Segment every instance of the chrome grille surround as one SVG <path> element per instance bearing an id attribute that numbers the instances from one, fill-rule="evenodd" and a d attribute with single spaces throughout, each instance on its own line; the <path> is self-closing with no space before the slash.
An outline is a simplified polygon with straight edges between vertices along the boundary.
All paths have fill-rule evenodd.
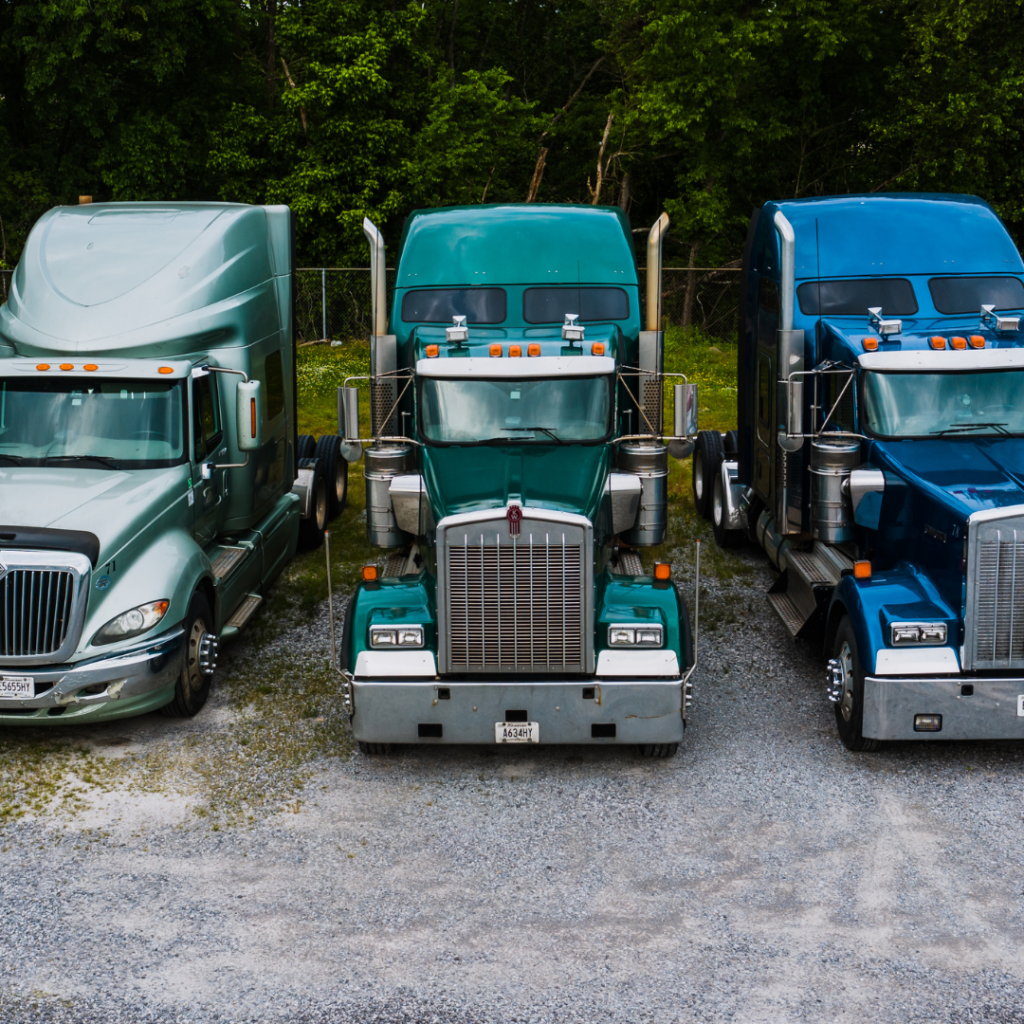
<path id="1" fill-rule="evenodd" d="M 973 513 L 968 520 L 965 631 L 964 643 L 961 652 L 961 665 L 964 670 L 1024 669 L 1024 506 L 1013 506 Z"/>
<path id="2" fill-rule="evenodd" d="M 438 583 L 439 672 L 475 674 L 592 673 L 594 669 L 593 617 L 593 526 L 586 516 L 524 506 L 519 537 L 512 538 L 504 507 L 445 517 L 437 527 Z"/>
<path id="3" fill-rule="evenodd" d="M 91 562 L 86 556 L 72 552 L 0 549 L 0 667 L 13 667 L 54 664 L 64 661 L 76 650 L 80 639 L 86 610 L 88 584 L 91 577 Z"/>

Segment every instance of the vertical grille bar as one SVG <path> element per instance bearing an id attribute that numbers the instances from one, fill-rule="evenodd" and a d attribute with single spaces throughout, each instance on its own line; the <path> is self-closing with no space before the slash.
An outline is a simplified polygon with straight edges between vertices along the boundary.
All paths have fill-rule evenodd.
<path id="1" fill-rule="evenodd" d="M 67 570 L 10 568 L 0 580 L 0 657 L 36 657 L 54 654 L 64 645 L 71 623 L 75 597 L 74 574 Z"/>
<path id="2" fill-rule="evenodd" d="M 967 595 L 967 621 L 969 632 L 964 639 L 964 669 L 1024 669 L 1024 521 L 1019 516 L 971 524 Z"/>

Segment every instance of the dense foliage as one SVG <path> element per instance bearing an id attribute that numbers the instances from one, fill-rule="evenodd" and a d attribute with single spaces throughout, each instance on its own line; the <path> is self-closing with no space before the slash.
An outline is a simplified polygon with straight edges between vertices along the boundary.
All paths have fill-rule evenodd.
<path id="1" fill-rule="evenodd" d="M 851 0 L 435 0 L 7 0 L 0 11 L 0 257 L 13 264 L 29 227 L 44 209 L 88 193 L 98 199 L 214 199 L 290 204 L 298 215 L 300 264 L 365 264 L 359 223 L 368 214 L 396 241 L 406 212 L 418 206 L 512 200 L 619 203 L 644 228 L 665 207 L 673 216 L 669 258 L 692 266 L 736 259 L 751 208 L 767 199 L 851 191 L 920 190 L 975 192 L 991 200 L 1019 238 L 1024 227 L 1023 172 L 1016 156 L 1024 118 L 1024 0 L 898 0 L 881 8 Z"/>

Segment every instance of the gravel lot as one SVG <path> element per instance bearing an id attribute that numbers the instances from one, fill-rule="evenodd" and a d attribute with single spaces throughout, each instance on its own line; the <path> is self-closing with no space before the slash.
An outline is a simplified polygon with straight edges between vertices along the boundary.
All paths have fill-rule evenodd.
<path id="1" fill-rule="evenodd" d="M 474 1021 L 1024 1021 L 1024 845 L 1021 744 L 896 744 L 873 755 L 850 755 L 838 744 L 823 691 L 824 663 L 810 647 L 791 643 L 762 598 L 770 575 L 752 551 L 747 578 L 710 586 L 709 612 L 734 609 L 703 642 L 691 727 L 676 759 L 648 762 L 626 748 L 418 748 L 381 760 L 354 753 L 315 670 L 328 647 L 326 612 L 276 638 L 254 636 L 232 651 L 211 703 L 193 723 L 155 716 L 48 737 L 41 747 L 4 737 L 5 786 L 22 794 L 0 826 L 0 1021 Z M 260 710 L 263 700 L 310 708 L 279 726 Z M 36 791 L 24 780 L 33 773 L 47 785 Z"/>

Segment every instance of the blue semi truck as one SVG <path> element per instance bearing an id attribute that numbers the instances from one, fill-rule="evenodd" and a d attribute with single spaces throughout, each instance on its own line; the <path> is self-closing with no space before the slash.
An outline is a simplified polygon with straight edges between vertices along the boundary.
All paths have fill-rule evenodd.
<path id="1" fill-rule="evenodd" d="M 1024 738 L 1024 333 L 1024 263 L 993 208 L 975 196 L 874 194 L 767 203 L 752 217 L 745 246 L 739 332 L 738 431 L 699 434 L 693 461 L 694 498 L 721 546 L 756 540 L 780 573 L 767 596 L 792 635 L 822 639 L 828 664 L 827 685 L 840 739 L 851 750 L 874 750 L 885 740 Z"/>

